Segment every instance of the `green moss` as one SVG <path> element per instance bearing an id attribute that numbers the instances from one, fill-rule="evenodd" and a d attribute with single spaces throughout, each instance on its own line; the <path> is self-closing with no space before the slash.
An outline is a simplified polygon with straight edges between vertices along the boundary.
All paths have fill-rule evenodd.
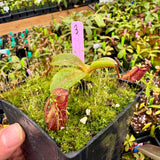
<path id="1" fill-rule="evenodd" d="M 39 77 L 38 75 L 27 80 L 27 83 L 25 83 L 21 86 L 3 93 L 3 96 L 10 102 L 19 108 L 20 108 L 32 119 L 54 139 L 62 151 L 66 152 L 78 150 L 84 147 L 91 138 L 97 133 L 113 121 L 117 114 L 120 113 L 133 98 L 136 94 L 125 86 L 121 87 L 117 86 L 117 82 L 116 78 L 108 78 L 107 74 L 101 71 L 102 72 L 95 72 L 91 78 L 93 83 L 86 83 L 85 86 L 87 90 L 83 89 L 82 84 L 78 86 L 74 86 L 70 91 L 68 102 L 69 114 L 69 119 L 66 126 L 62 129 L 58 131 L 48 131 L 45 123 L 44 108 L 46 101 L 50 94 L 49 92 L 50 82 L 53 73 L 46 77 Z M 80 123 L 80 118 L 87 117 L 86 124 Z M 90 116 L 86 115 L 86 109 L 90 109 Z M 119 104 L 119 107 L 116 105 Z"/>

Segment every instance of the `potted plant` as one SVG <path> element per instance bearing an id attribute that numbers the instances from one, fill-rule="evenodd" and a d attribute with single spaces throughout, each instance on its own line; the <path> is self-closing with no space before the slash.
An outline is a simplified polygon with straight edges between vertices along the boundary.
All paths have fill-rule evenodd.
<path id="1" fill-rule="evenodd" d="M 87 107 L 84 100 L 81 104 L 85 104 L 77 108 L 77 100 L 82 101 L 86 95 L 89 99 L 93 99 L 92 91 L 93 92 L 100 94 L 101 90 L 100 86 L 107 80 L 107 83 L 114 88 L 118 88 L 115 82 L 116 78 L 114 77 L 109 80 L 110 78 L 105 76 L 110 71 L 104 72 L 103 70 L 95 72 L 93 78 L 96 80 L 92 82 L 90 78 L 91 74 L 95 69 L 105 67 L 118 67 L 117 62 L 110 58 L 103 58 L 93 62 L 90 66 L 85 64 L 77 57 L 71 54 L 61 54 L 53 59 L 52 64 L 54 66 L 60 65 L 64 66 L 68 66 L 56 73 L 51 84 L 47 82 L 50 82 L 49 74 L 52 78 L 53 74 L 49 72 L 47 77 L 41 77 L 37 76 L 33 77 L 20 87 L 17 88 L 3 93 L 3 96 L 12 103 L 19 105 L 20 101 L 27 106 L 21 110 L 30 112 L 30 116 L 35 122 L 32 120 L 20 110 L 8 102 L 1 100 L 1 105 L 10 123 L 19 122 L 22 126 L 27 134 L 27 138 L 23 146 L 25 154 L 29 159 L 98 159 L 115 159 L 119 158 L 122 145 L 125 138 L 124 136 L 127 132 L 126 128 L 127 126 L 126 121 L 133 111 L 138 97 L 125 108 L 124 102 L 132 99 L 128 97 L 131 93 L 127 93 L 123 97 L 121 103 L 116 102 L 118 92 L 124 92 L 124 89 L 120 90 L 114 91 L 111 97 L 106 97 L 107 101 L 105 102 L 108 107 L 104 106 L 105 110 L 106 108 L 110 114 L 104 116 L 109 118 L 108 120 L 103 118 L 99 121 L 105 126 L 101 128 L 97 126 L 98 121 L 93 123 L 94 118 L 96 118 L 98 113 L 95 109 L 100 107 L 93 106 L 93 108 L 88 108 L 91 104 Z M 55 102 L 67 95 L 57 94 L 58 100 L 55 96 L 52 91 L 61 86 L 66 90 L 72 87 L 70 91 L 72 96 L 68 101 L 68 107 L 70 106 L 69 102 L 72 101 L 74 105 L 66 113 L 68 121 L 67 124 L 72 123 L 74 128 L 62 125 L 57 131 L 51 131 L 52 126 L 63 123 L 61 123 L 63 117 L 56 119 L 57 123 L 49 125 L 52 118 L 60 112 L 55 113 L 49 106 Z M 30 102 L 30 104 L 25 102 L 25 96 L 30 96 L 26 99 L 29 103 L 29 97 L 32 97 L 34 102 L 36 95 L 40 95 L 40 91 L 42 97 L 38 100 L 44 105 L 46 102 L 41 101 L 42 99 L 46 101 L 48 97 L 52 97 L 47 102 L 45 112 L 47 112 L 44 115 L 44 106 L 42 106 L 41 110 L 33 112 L 34 108 Z M 74 134 L 77 134 L 78 132 L 82 133 L 76 138 L 79 141 L 78 150 L 67 153 L 63 153 L 56 143 L 58 143 L 58 134 L 63 134 L 64 139 L 66 136 L 64 143 L 58 144 L 62 147 L 63 146 L 67 152 L 67 148 L 76 149 L 72 146 L 74 143 Z M 21 96 L 24 91 L 23 99 L 19 98 L 19 102 L 16 99 L 18 98 L 17 94 L 11 101 L 9 94 L 7 94 L 11 91 L 15 92 Z M 78 119 L 78 124 L 76 119 L 70 114 L 80 114 L 82 111 L 82 115 Z M 40 128 L 36 123 L 37 123 L 42 122 L 42 127 L 45 131 Z M 75 85 L 82 79 L 84 79 L 80 85 Z M 94 131 L 94 125 L 101 130 Z M 87 126 L 93 127 L 93 130 L 87 130 Z M 56 140 L 56 142 L 48 135 L 50 133 Z M 68 82 L 61 85 L 61 80 Z M 99 86 L 94 92 L 94 85 Z M 87 108 L 92 113 L 85 113 Z M 66 132 L 72 132 L 71 137 L 66 137 L 70 134 Z M 81 134 L 86 136 L 81 141 Z M 88 117 L 87 123 L 83 121 Z M 89 139 L 90 139 L 88 143 L 83 141 Z M 97 79 L 97 74 L 102 77 Z M 38 117 L 34 116 L 39 112 Z M 31 89 L 27 89 L 29 84 Z M 128 99 L 128 100 L 124 101 L 124 97 Z M 108 106 L 112 108 L 110 112 Z M 113 108 L 115 113 L 111 113 Z M 117 117 L 113 116 L 116 112 Z M 87 78 L 90 82 L 87 83 Z M 100 103 L 97 100 L 96 104 Z M 45 115 L 46 117 L 46 125 L 45 122 Z M 123 106 L 121 109 L 118 107 Z M 79 129 L 76 127 L 81 126 Z M 44 88 L 39 90 L 38 88 Z M 108 94 L 112 94 L 109 91 Z M 102 116 L 99 116 L 98 120 Z M 108 125 L 105 125 L 106 121 Z M 84 144 L 83 147 L 80 145 Z M 100 83 L 101 85 L 96 85 Z M 51 93 L 48 91 L 51 90 Z"/>
<path id="2" fill-rule="evenodd" d="M 106 58 L 107 62 L 102 64 L 103 57 L 100 61 L 91 62 L 103 56 L 108 56 L 108 52 L 112 55 L 117 55 L 123 65 L 126 62 L 129 66 L 124 69 L 127 70 L 143 60 L 144 60 L 143 53 L 150 53 L 149 58 L 154 54 L 157 59 L 159 42 L 157 37 L 148 38 L 150 34 L 154 34 L 152 26 L 143 27 L 148 24 L 148 17 L 143 24 L 139 16 L 139 6 L 128 3 L 117 4 L 114 0 L 114 7 L 107 4 L 107 13 L 103 7 L 95 15 L 87 13 L 82 14 L 80 13 L 74 13 L 71 17 L 64 19 L 60 25 L 54 20 L 51 26 L 43 27 L 32 27 L 27 38 L 28 48 L 31 52 L 27 66 L 33 73 L 31 79 L 26 80 L 26 84 L 3 93 L 2 98 L 6 98 L 10 103 L 6 102 L 1 99 L 3 110 L 11 123 L 18 122 L 23 126 L 27 135 L 27 139 L 23 146 L 26 155 L 29 155 L 28 159 L 103 159 L 119 159 L 120 154 L 126 131 L 126 122 L 131 112 L 133 112 L 135 101 L 125 108 L 115 119 L 111 123 L 105 124 L 104 129 L 97 131 L 93 130 L 88 132 L 85 127 L 92 122 L 94 110 L 88 108 L 86 103 L 80 99 L 77 94 L 82 94 L 83 100 L 86 96 L 88 101 L 92 97 L 99 97 L 93 94 L 93 87 L 102 86 L 98 83 L 103 81 L 106 73 L 110 73 L 111 67 L 118 67 L 114 60 Z M 62 53 L 67 49 L 71 50 L 70 23 L 78 19 L 82 20 L 84 24 L 85 40 L 85 50 L 89 53 L 85 55 L 85 60 L 90 66 L 85 64 L 73 57 L 65 58 L 69 55 L 64 54 L 61 58 L 55 56 Z M 65 89 L 69 90 L 69 96 L 65 93 L 63 96 L 69 97 L 67 109 L 64 110 L 64 116 L 68 121 L 65 126 L 61 126 L 59 131 L 51 131 L 53 123 L 49 123 L 52 116 L 59 114 L 59 112 L 52 112 L 58 110 L 56 106 L 50 108 L 56 101 L 60 95 L 52 92 L 56 87 L 61 88 L 62 84 Z M 147 71 L 151 66 L 149 62 L 148 65 L 142 69 L 137 67 L 120 77 L 127 80 L 137 81 L 142 76 L 135 74 L 140 71 Z M 107 92 L 104 102 L 110 110 L 114 108 L 118 114 L 119 106 L 119 102 L 112 98 L 118 96 L 113 94 L 110 99 L 110 93 Z M 81 106 L 80 110 L 83 114 L 79 120 L 80 124 L 71 116 L 71 112 L 77 111 L 79 107 L 70 107 L 72 100 L 80 101 L 80 104 L 72 106 Z M 78 151 L 66 150 L 69 148 L 78 148 L 74 144 L 74 139 L 79 139 L 78 147 L 85 142 L 85 146 L 76 150 Z M 109 76 L 106 80 L 110 87 L 116 84 L 115 78 Z M 82 134 L 86 135 L 85 139 L 79 137 L 75 138 L 80 131 L 78 127 L 81 124 L 83 130 Z M 97 67 L 109 67 L 109 70 L 98 70 L 93 73 L 93 78 L 91 73 Z M 70 128 L 66 130 L 71 121 L 76 123 L 76 127 Z M 58 133 L 61 135 L 64 133 L 64 144 L 58 141 L 63 138 L 59 138 Z M 60 83 L 64 78 L 70 85 L 69 88 L 65 88 L 66 83 Z M 49 91 L 49 80 L 55 75 L 51 84 L 51 93 Z M 61 118 L 61 114 L 56 124 L 63 124 Z M 131 11 L 138 12 L 137 17 L 133 17 Z M 20 38 L 19 42 L 23 47 L 24 39 Z M 153 46 L 152 40 L 158 41 L 157 45 Z M 91 136 L 92 137 L 87 144 L 85 140 Z M 100 94 L 101 87 L 98 87 L 96 91 Z M 44 107 L 47 100 L 48 104 L 44 112 Z M 103 48 L 94 48 L 95 44 Z M 70 137 L 66 138 L 71 130 L 72 132 Z M 76 78 L 73 76 L 65 78 L 72 74 L 77 76 Z M 89 115 L 87 108 L 91 110 L 91 115 Z M 146 46 L 150 49 L 148 51 L 144 50 Z M 98 77 L 100 78 L 98 82 L 94 81 Z M 67 149 L 62 153 L 62 147 Z M 40 109 L 34 110 L 35 105 Z M 52 65 L 49 64 L 53 57 Z M 115 83 L 110 83 L 110 78 Z M 56 67 L 62 64 L 62 68 Z M 15 106 L 23 110 L 17 110 Z M 43 75 L 47 76 L 44 78 L 40 77 Z M 114 93 L 119 95 L 120 91 Z M 134 27 L 129 27 L 131 23 Z M 71 63 L 66 63 L 71 59 Z M 94 101 L 99 103 L 99 99 Z M 102 118 L 103 123 L 106 118 Z M 124 98 L 128 97 L 127 93 L 123 92 L 127 95 Z M 41 102 L 37 101 L 36 96 Z M 146 11 L 146 7 L 144 7 L 144 12 Z M 99 112 L 94 115 L 96 117 Z M 53 141 L 51 137 L 55 137 Z M 110 143 L 107 139 L 111 139 Z M 46 116 L 46 124 L 45 125 L 45 118 Z M 45 140 L 42 143 L 41 139 Z M 98 62 L 102 63 L 101 66 Z M 24 111 L 28 116 L 23 113 Z M 151 24 L 155 24 L 155 21 Z M 53 71 L 50 71 L 51 67 Z M 82 123 L 80 121 L 82 117 Z M 153 62 L 151 58 L 151 63 Z"/>

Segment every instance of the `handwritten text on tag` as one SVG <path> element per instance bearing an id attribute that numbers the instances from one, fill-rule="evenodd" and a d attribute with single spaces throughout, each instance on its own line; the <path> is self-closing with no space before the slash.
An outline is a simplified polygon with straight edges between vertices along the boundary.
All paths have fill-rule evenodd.
<path id="1" fill-rule="evenodd" d="M 71 29 L 72 45 L 72 53 L 77 56 L 84 62 L 84 38 L 83 27 L 83 23 L 79 21 L 75 21 L 71 23 Z"/>

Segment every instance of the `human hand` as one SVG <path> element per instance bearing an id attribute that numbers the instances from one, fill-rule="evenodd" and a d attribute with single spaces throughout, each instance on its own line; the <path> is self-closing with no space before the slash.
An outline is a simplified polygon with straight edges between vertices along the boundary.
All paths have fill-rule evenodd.
<path id="1" fill-rule="evenodd" d="M 21 126 L 17 123 L 13 124 L 12 124 L 0 130 L 0 160 L 23 160 L 25 159 L 22 153 L 22 151 L 20 147 L 23 142 L 24 142 L 25 138 L 25 134 Z"/>

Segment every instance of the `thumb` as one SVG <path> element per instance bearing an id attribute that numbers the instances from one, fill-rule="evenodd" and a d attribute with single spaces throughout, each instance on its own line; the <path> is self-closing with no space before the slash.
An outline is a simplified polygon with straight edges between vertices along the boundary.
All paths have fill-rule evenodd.
<path id="1" fill-rule="evenodd" d="M 17 123 L 10 125 L 0 130 L 0 160 L 4 160 L 10 157 L 19 146 L 24 142 L 25 138 L 25 134 L 23 130 L 19 124 Z"/>

